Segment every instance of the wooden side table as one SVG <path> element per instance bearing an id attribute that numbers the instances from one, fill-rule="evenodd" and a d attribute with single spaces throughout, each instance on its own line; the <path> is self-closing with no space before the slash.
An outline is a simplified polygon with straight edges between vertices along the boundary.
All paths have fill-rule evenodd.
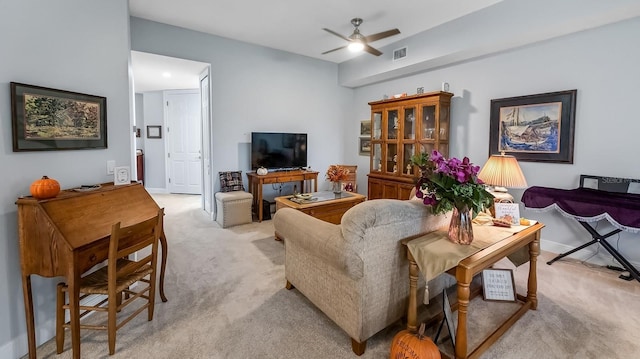
<path id="1" fill-rule="evenodd" d="M 537 258 L 539 251 L 540 231 L 545 226 L 539 222 L 517 233 L 485 248 L 461 261 L 458 265 L 451 269 L 455 274 L 457 282 L 458 309 L 458 320 L 455 339 L 455 359 L 477 358 L 495 342 L 529 309 L 537 310 Z M 467 316 L 471 294 L 470 285 L 475 275 L 488 268 L 503 258 L 514 253 L 528 245 L 530 262 L 527 293 L 526 297 L 518 293 L 517 300 L 522 306 L 494 331 L 482 341 L 480 345 L 468 354 L 467 331 Z M 419 269 L 417 263 L 408 249 L 410 292 L 407 319 L 407 329 L 415 332 L 417 325 L 417 285 Z"/>
<path id="2" fill-rule="evenodd" d="M 301 192 L 316 192 L 318 184 L 318 172 L 314 171 L 298 170 L 294 170 L 290 171 L 285 171 L 271 172 L 265 175 L 259 175 L 255 172 L 248 172 L 247 175 L 249 191 L 253 196 L 253 208 L 258 217 L 258 221 L 261 222 L 263 218 L 263 208 L 262 204 L 263 196 L 263 186 L 267 184 L 293 182 L 299 182 Z M 314 182 L 313 189 L 306 188 L 305 183 L 311 180 Z"/>

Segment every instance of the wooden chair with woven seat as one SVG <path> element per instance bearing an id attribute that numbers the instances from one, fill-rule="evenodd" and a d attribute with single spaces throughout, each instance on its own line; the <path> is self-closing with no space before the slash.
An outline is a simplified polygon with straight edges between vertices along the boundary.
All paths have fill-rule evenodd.
<path id="1" fill-rule="evenodd" d="M 106 330 L 108 334 L 109 354 L 113 355 L 115 351 L 116 331 L 147 308 L 149 322 L 153 319 L 156 284 L 157 255 L 159 239 L 162 232 L 163 209 L 160 209 L 154 218 L 126 227 L 121 227 L 120 221 L 112 226 L 109 242 L 107 265 L 80 278 L 80 301 L 92 295 L 106 295 L 105 299 L 94 305 L 79 305 L 80 318 L 92 312 L 107 312 L 107 321 L 97 325 L 80 323 L 80 329 Z M 70 323 L 65 321 L 65 311 L 69 309 L 68 301 L 65 295 L 68 291 L 66 283 L 59 283 L 57 287 L 56 337 L 57 353 L 62 353 L 64 345 L 65 328 L 70 328 Z M 118 315 L 122 309 L 134 302 L 145 303 L 131 313 L 122 314 L 120 319 Z M 151 249 L 150 253 L 139 260 L 133 260 L 128 257 L 141 250 L 147 251 Z M 139 257 L 145 255 L 138 252 Z"/>

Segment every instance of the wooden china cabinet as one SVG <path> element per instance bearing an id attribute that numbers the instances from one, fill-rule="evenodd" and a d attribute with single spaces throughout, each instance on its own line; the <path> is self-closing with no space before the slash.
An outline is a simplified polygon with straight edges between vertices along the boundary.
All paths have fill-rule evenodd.
<path id="1" fill-rule="evenodd" d="M 408 199 L 411 191 L 414 186 L 418 168 L 411 164 L 411 156 L 423 152 L 431 153 L 435 148 L 448 158 L 449 153 L 450 119 L 450 105 L 453 94 L 448 92 L 431 92 L 421 94 L 370 102 L 372 127 L 371 136 L 370 171 L 368 175 L 368 199 L 390 198 L 395 199 Z"/>

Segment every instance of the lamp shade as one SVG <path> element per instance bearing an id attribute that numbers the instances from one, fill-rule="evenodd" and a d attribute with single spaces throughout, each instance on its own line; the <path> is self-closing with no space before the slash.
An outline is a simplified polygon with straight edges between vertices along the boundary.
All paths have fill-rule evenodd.
<path id="1" fill-rule="evenodd" d="M 515 157 L 510 155 L 499 154 L 501 155 L 492 155 L 483 167 L 478 175 L 478 178 L 488 185 L 515 188 L 527 188 L 527 182 Z"/>

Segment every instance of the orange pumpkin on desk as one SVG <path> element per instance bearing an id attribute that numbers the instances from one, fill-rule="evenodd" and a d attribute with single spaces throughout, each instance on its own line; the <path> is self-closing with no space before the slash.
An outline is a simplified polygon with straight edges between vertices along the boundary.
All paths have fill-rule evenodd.
<path id="1" fill-rule="evenodd" d="M 33 197 L 37 199 L 46 199 L 55 197 L 60 191 L 60 187 L 59 182 L 44 175 L 42 178 L 33 182 L 30 187 L 30 192 Z"/>

